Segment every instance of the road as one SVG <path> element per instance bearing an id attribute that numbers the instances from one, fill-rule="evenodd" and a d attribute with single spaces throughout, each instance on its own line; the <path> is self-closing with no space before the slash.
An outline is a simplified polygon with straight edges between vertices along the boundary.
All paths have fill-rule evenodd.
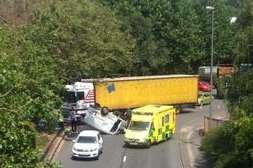
<path id="1" fill-rule="evenodd" d="M 124 147 L 123 139 L 122 135 L 110 136 L 112 135 L 103 135 L 104 144 L 103 148 L 103 152 L 98 161 L 92 160 L 71 160 L 71 154 L 72 142 L 68 141 L 65 141 L 62 147 L 56 155 L 55 160 L 60 162 L 64 168 L 191 168 L 195 167 L 200 168 L 208 167 L 202 157 L 201 153 L 199 149 L 201 138 L 198 133 L 198 129 L 203 128 L 203 117 L 208 114 L 209 106 L 203 106 L 205 107 L 188 108 L 184 108 L 185 112 L 177 115 L 177 127 L 176 134 L 169 140 L 156 145 L 151 146 L 149 149 L 143 148 L 128 148 Z M 225 116 L 225 108 L 222 100 L 214 100 L 212 105 L 214 113 L 213 114 L 217 116 Z"/>

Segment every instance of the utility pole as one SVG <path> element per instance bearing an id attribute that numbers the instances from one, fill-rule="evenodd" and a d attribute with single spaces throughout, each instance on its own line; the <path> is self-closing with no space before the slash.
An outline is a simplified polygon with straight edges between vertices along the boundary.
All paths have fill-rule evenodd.
<path id="1" fill-rule="evenodd" d="M 210 65 L 211 63 L 210 68 L 210 99 L 211 99 L 209 107 L 209 116 L 211 119 L 212 115 L 212 107 L 213 95 L 212 97 L 213 93 L 213 62 L 214 46 L 214 9 L 216 9 L 212 6 L 206 6 L 206 7 L 207 10 L 211 10 L 212 13 L 211 18 L 211 23 L 212 21 L 211 26 L 212 31 L 211 36 L 211 61 Z"/>

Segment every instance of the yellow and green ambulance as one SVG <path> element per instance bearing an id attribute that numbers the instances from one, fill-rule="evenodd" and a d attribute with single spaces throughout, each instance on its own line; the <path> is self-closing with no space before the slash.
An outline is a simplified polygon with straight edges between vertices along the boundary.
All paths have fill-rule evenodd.
<path id="1" fill-rule="evenodd" d="M 143 146 L 149 147 L 151 144 L 156 143 L 167 140 L 168 139 L 175 133 L 176 123 L 176 109 L 174 106 L 156 105 L 149 105 L 142 107 L 132 110 L 132 115 L 128 128 L 125 130 L 124 141 L 126 145 L 145 145 Z"/>

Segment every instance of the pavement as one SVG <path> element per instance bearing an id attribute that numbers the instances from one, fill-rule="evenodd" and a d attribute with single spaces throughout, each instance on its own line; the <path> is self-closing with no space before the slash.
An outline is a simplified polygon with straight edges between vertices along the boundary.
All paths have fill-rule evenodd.
<path id="1" fill-rule="evenodd" d="M 125 148 L 123 141 L 123 135 L 103 135 L 104 144 L 103 145 L 103 152 L 99 159 L 100 160 L 88 160 L 84 159 L 78 160 L 72 160 L 71 155 L 72 141 L 64 141 L 60 146 L 54 159 L 62 164 L 63 168 L 196 168 L 208 168 L 209 166 L 203 157 L 203 154 L 199 150 L 201 142 L 201 138 L 199 135 L 199 129 L 203 128 L 204 116 L 208 114 L 209 106 L 204 106 L 202 107 L 184 107 L 184 112 L 177 115 L 177 127 L 175 135 L 167 141 L 154 145 L 147 149 L 145 148 Z M 222 100 L 215 99 L 212 104 L 213 116 L 227 116 L 227 111 Z"/>

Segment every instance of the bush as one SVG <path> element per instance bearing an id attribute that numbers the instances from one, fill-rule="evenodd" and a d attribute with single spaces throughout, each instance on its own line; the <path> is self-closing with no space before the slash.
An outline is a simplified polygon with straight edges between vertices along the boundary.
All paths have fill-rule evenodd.
<path id="1" fill-rule="evenodd" d="M 238 168 L 236 167 L 250 168 L 252 167 L 253 159 L 252 155 L 253 147 L 253 118 L 244 117 L 239 120 L 224 124 L 224 125 L 208 133 L 207 136 L 203 139 L 201 148 L 205 153 L 207 157 L 213 162 L 213 166 L 219 168 Z"/>

